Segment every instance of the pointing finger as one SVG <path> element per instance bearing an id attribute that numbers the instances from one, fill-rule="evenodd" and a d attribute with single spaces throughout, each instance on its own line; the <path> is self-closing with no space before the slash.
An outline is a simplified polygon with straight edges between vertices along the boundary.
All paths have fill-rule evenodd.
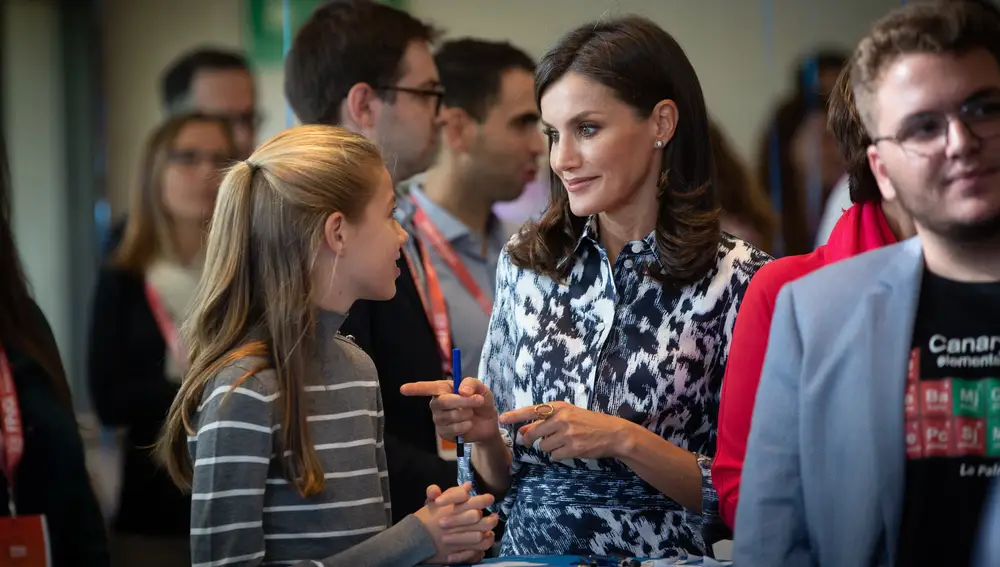
<path id="1" fill-rule="evenodd" d="M 406 383 L 401 386 L 400 391 L 404 396 L 421 397 L 426 397 L 439 396 L 453 393 L 453 385 L 450 381 L 444 380 L 430 381 Z"/>

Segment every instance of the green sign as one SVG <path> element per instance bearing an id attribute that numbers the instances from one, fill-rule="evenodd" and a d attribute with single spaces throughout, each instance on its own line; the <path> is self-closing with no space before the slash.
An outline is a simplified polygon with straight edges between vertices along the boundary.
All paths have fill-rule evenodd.
<path id="1" fill-rule="evenodd" d="M 296 32 L 318 6 L 323 4 L 328 0 L 245 0 L 246 48 L 251 58 L 259 65 L 280 65 L 283 60 L 286 41 L 290 44 Z M 383 3 L 403 10 L 407 8 L 408 0 L 378 0 Z M 286 26 L 286 10 L 289 24 Z"/>

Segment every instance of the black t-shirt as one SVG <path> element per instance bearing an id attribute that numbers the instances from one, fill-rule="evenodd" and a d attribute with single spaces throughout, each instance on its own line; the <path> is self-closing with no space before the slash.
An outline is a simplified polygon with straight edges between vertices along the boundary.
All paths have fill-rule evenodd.
<path id="1" fill-rule="evenodd" d="M 925 271 L 919 302 L 906 387 L 906 473 L 905 499 L 897 567 L 934 566 L 968 566 L 974 543 L 979 534 L 980 513 L 993 478 L 1000 476 L 1000 283 L 962 283 L 944 279 Z"/>

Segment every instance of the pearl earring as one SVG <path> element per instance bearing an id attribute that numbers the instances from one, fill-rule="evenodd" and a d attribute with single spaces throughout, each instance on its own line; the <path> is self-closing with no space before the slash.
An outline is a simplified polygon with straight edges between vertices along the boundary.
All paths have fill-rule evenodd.
<path id="1" fill-rule="evenodd" d="M 664 142 L 661 140 L 656 140 L 655 145 L 656 148 L 661 148 L 664 146 Z"/>

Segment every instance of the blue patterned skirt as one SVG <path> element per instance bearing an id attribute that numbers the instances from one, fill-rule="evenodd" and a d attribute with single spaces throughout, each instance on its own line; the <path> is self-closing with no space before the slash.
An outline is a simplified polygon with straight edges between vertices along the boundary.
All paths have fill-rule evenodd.
<path id="1" fill-rule="evenodd" d="M 701 531 L 703 517 L 684 508 L 658 491 L 629 470 L 612 471 L 576 469 L 557 464 L 547 466 L 524 464 L 513 481 L 508 497 L 510 505 L 500 551 L 501 556 L 530 555 L 592 555 L 653 558 L 672 558 L 685 555 L 705 555 L 705 546 Z"/>

